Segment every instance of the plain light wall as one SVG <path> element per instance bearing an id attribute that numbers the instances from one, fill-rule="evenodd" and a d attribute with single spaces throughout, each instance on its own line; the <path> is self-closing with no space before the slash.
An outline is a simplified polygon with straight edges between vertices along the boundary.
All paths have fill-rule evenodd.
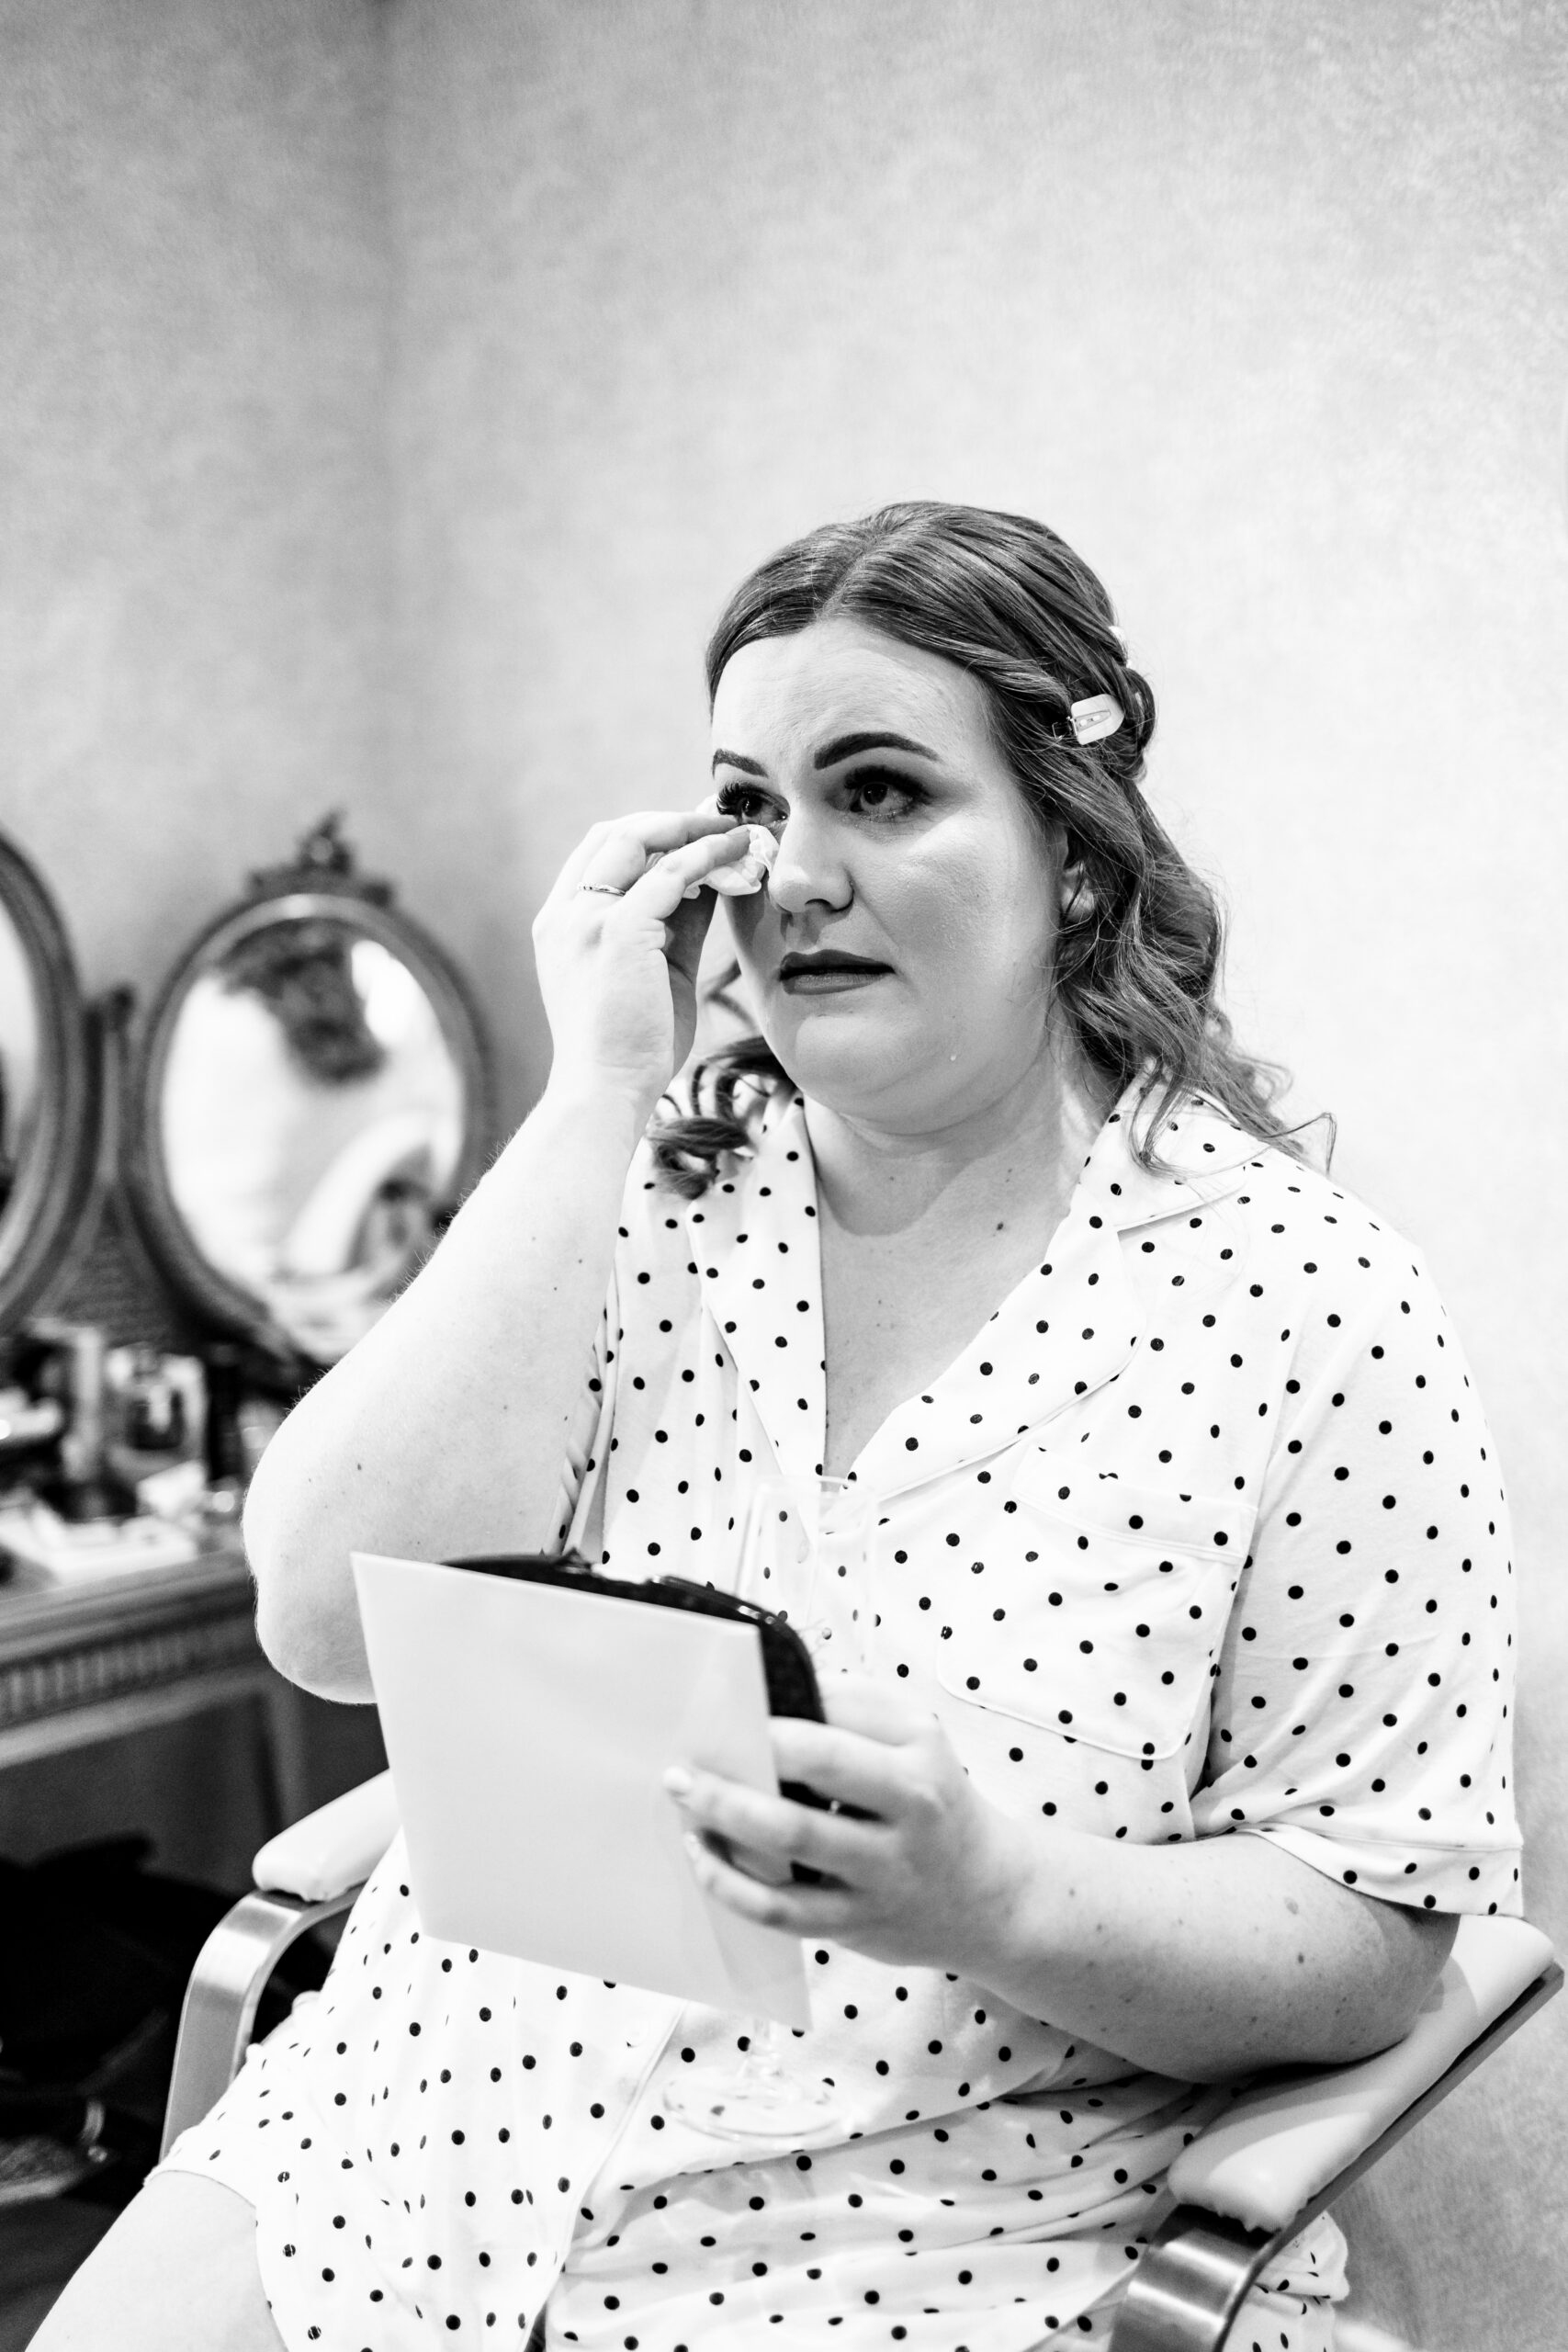
<path id="1" fill-rule="evenodd" d="M 241 891 L 249 866 L 279 862 L 329 807 L 373 808 L 382 771 L 389 500 L 385 425 L 389 286 L 382 20 L 375 0 L 0 0 L 0 821 L 38 864 L 62 908 L 88 987 L 130 980 L 145 999 L 195 931 Z"/>
<path id="2" fill-rule="evenodd" d="M 403 0 L 392 16 L 391 159 L 398 264 L 393 390 L 398 649 L 389 789 L 429 900 L 481 977 L 516 1111 L 548 1067 L 526 927 L 563 856 L 594 817 L 697 797 L 706 758 L 699 650 L 730 584 L 797 530 L 908 494 L 972 499 L 1044 515 L 1101 569 L 1161 704 L 1152 795 L 1233 907 L 1230 997 L 1245 1036 L 1297 1070 L 1299 1107 L 1339 1114 L 1338 1172 L 1427 1250 L 1473 1363 L 1515 1497 L 1525 1590 L 1532 1912 L 1568 1940 L 1567 1782 L 1554 1751 L 1568 1653 L 1556 1544 L 1568 1505 L 1564 1447 L 1561 950 L 1568 567 L 1559 439 L 1568 363 L 1567 14 L 1522 0 Z M 1562 2337 L 1554 2245 L 1568 2237 L 1561 2097 L 1568 2017 L 1538 2023 L 1406 2147 L 1357 2212 L 1380 2310 L 1423 2345 L 1545 2350 Z"/>

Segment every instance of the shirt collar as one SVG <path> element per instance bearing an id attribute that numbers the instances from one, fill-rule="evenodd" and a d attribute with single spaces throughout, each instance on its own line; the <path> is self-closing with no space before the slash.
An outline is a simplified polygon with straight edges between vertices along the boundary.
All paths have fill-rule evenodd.
<path id="1" fill-rule="evenodd" d="M 1135 1146 L 1149 1131 L 1152 1106 L 1147 1105 L 1148 1081 L 1141 1077 L 1130 1084 L 1105 1120 L 1086 1159 L 1080 1180 L 1080 1192 L 1091 1195 L 1101 1216 L 1118 1233 L 1190 1210 L 1194 1203 L 1210 1203 L 1235 1193 L 1264 1146 L 1212 1101 L 1197 1093 L 1179 1096 L 1172 1115 L 1157 1129 L 1158 1167 L 1146 1170 L 1135 1156 Z"/>
<path id="2" fill-rule="evenodd" d="M 1045 1264 L 1025 1275 L 930 1391 L 895 1410 L 858 1458 L 856 1476 L 886 1496 L 994 1455 L 1078 1399 L 1119 1376 L 1143 1330 L 1144 1312 L 1124 1268 L 1121 1234 L 1235 1193 L 1260 1147 L 1221 1110 L 1199 1096 L 1182 1097 L 1159 1134 L 1161 1167 L 1148 1171 L 1134 1158 L 1134 1142 L 1146 1125 L 1142 1082 L 1133 1083 L 1099 1131 Z M 782 1471 L 808 1476 L 820 1466 L 826 1421 L 825 1345 L 815 1169 L 800 1096 L 776 1090 L 757 1124 L 750 1165 L 737 1154 L 685 1217 L 707 1305 L 747 1385 Z"/>
<path id="3" fill-rule="evenodd" d="M 782 1472 L 791 1476 L 819 1473 L 826 1427 L 825 1346 L 815 1169 L 801 1098 L 791 1090 L 773 1090 L 754 1128 L 750 1161 L 739 1154 L 726 1156 L 719 1177 L 685 1212 L 686 1228 L 707 1306 L 750 1392 Z"/>

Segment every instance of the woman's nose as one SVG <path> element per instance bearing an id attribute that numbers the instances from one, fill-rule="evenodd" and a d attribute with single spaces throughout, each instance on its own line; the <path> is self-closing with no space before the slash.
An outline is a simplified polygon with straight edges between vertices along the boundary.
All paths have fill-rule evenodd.
<path id="1" fill-rule="evenodd" d="M 832 831 L 814 811 L 792 809 L 779 833 L 777 855 L 768 878 L 768 892 L 773 904 L 782 912 L 799 915 L 814 905 L 841 910 L 853 899 L 853 885 L 842 856 L 832 839 Z"/>

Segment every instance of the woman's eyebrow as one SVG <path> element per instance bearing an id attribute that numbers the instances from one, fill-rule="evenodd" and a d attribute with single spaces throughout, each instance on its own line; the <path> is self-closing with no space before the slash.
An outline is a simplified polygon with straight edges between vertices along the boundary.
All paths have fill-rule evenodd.
<path id="1" fill-rule="evenodd" d="M 863 731 L 846 735 L 836 739 L 815 754 L 813 763 L 815 769 L 821 770 L 861 752 L 880 749 L 900 750 L 926 759 L 936 760 L 941 755 L 915 741 L 892 731 Z"/>
<path id="2" fill-rule="evenodd" d="M 897 749 L 935 762 L 941 754 L 913 740 L 893 731 L 864 730 L 836 738 L 814 755 L 813 767 L 818 772 L 863 752 L 881 749 Z M 733 766 L 760 778 L 768 774 L 763 764 L 723 748 L 714 751 L 711 766 L 716 770 L 721 763 Z"/>

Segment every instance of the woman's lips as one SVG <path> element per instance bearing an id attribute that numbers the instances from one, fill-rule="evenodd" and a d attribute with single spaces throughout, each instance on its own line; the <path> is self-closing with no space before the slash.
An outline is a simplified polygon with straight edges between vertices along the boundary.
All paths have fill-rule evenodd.
<path id="1" fill-rule="evenodd" d="M 832 994 L 862 989 L 889 975 L 887 967 L 851 958 L 787 958 L 780 969 L 779 981 L 784 993 L 791 996 Z"/>

